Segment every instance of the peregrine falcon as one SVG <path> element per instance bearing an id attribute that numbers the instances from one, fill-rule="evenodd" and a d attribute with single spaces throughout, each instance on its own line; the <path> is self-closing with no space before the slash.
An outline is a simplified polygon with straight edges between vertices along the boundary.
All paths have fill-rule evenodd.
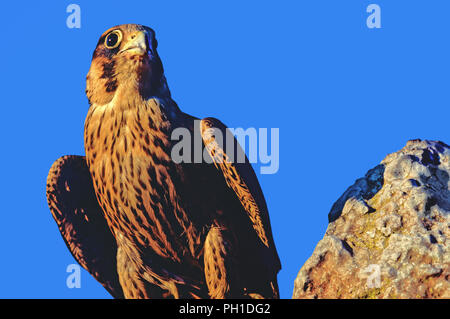
<path id="1" fill-rule="evenodd" d="M 230 161 L 228 155 L 241 147 L 236 142 L 232 149 L 221 146 L 212 132 L 217 129 L 225 136 L 231 134 L 226 126 L 213 117 L 200 120 L 181 111 L 171 97 L 157 49 L 157 42 L 153 29 L 141 25 L 127 24 L 111 28 L 101 36 L 95 49 L 87 79 L 86 93 L 90 104 L 84 127 L 85 157 L 72 155 L 61 157 L 52 165 L 47 180 L 47 199 L 51 212 L 68 247 L 76 260 L 116 298 L 279 298 L 277 275 L 281 265 L 274 243 L 265 199 L 256 176 L 247 158 L 241 164 Z M 175 128 L 182 128 L 201 136 L 201 146 L 211 161 L 177 163 L 170 158 L 175 141 L 170 138 Z"/>

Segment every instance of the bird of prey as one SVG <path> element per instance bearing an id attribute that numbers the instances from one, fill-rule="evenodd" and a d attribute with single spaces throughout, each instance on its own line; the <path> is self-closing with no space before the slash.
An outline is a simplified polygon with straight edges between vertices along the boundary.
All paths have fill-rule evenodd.
<path id="1" fill-rule="evenodd" d="M 101 36 L 95 49 L 87 79 L 86 93 L 90 104 L 84 127 L 85 157 L 72 155 L 61 157 L 51 167 L 47 181 L 47 198 L 50 209 L 65 242 L 76 260 L 116 298 L 279 298 L 277 274 L 281 266 L 272 235 L 268 212 L 263 194 L 256 176 L 247 158 L 242 162 L 229 161 L 229 153 L 242 150 L 237 142 L 230 149 L 220 144 L 213 133 L 219 131 L 226 137 L 230 132 L 223 123 L 213 118 L 198 119 L 181 111 L 171 97 L 157 49 L 155 33 L 151 28 L 134 24 L 112 27 Z M 175 143 L 170 137 L 175 128 L 184 128 L 194 135 L 200 134 L 202 147 L 210 160 L 198 163 L 185 161 L 178 163 L 171 158 L 171 150 Z"/>

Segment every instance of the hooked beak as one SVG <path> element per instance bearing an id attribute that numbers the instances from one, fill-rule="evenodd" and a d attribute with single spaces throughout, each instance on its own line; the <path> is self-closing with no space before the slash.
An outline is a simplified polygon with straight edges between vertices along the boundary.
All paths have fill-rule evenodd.
<path id="1" fill-rule="evenodd" d="M 134 53 L 140 55 L 145 55 L 147 54 L 151 56 L 149 57 L 153 57 L 154 55 L 153 49 L 151 47 L 148 40 L 148 35 L 146 31 L 137 31 L 131 35 L 128 41 L 125 45 L 124 47 L 119 53 L 127 52 Z"/>

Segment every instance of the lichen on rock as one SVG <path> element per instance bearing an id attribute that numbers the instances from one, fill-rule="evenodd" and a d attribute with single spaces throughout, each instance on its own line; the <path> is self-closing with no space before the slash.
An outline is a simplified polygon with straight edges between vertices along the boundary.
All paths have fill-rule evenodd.
<path id="1" fill-rule="evenodd" d="M 295 281 L 293 298 L 450 298 L 450 254 L 449 247 L 450 223 L 450 147 L 443 142 L 412 140 L 401 150 L 389 155 L 378 165 L 348 188 L 332 207 L 329 216 L 329 224 L 323 239 L 318 243 L 312 255 L 302 267 Z"/>

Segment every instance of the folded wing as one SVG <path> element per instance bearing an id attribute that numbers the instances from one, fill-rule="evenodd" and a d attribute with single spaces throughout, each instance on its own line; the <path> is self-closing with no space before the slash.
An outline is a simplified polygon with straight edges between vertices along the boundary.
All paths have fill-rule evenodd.
<path id="1" fill-rule="evenodd" d="M 201 121 L 200 126 L 201 133 L 204 144 L 217 169 L 221 171 L 228 186 L 233 190 L 247 214 L 250 221 L 259 239 L 265 248 L 262 252 L 265 264 L 260 267 L 266 267 L 268 273 L 272 276 L 272 287 L 274 291 L 274 296 L 278 297 L 278 289 L 276 281 L 276 275 L 281 268 L 281 264 L 276 249 L 273 239 L 267 206 L 262 191 L 255 173 L 244 152 L 235 138 L 227 127 L 217 119 L 211 118 L 206 118 Z M 226 141 L 232 141 L 231 145 Z"/>
<path id="2" fill-rule="evenodd" d="M 117 254 L 117 245 L 115 239 L 110 231 L 97 200 L 93 187 L 91 178 L 84 156 L 65 156 L 58 159 L 52 166 L 48 175 L 46 192 L 49 207 L 67 246 L 78 263 L 97 279 L 114 298 L 123 298 L 123 293 L 118 279 L 116 258 Z"/>

